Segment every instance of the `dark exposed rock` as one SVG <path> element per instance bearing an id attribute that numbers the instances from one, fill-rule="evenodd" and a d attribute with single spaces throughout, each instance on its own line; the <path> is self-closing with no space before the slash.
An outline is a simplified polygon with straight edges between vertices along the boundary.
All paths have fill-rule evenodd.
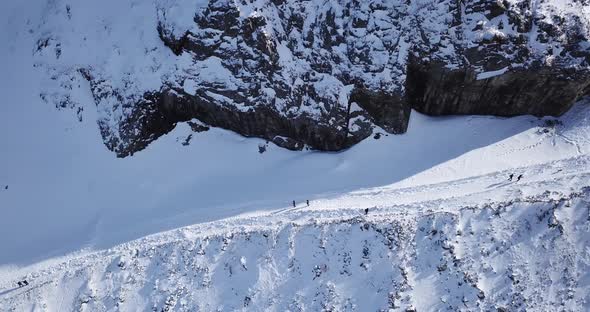
<path id="1" fill-rule="evenodd" d="M 326 126 L 319 125 L 309 118 L 302 117 L 289 119 L 279 115 L 276 110 L 269 107 L 262 107 L 244 112 L 234 108 L 221 106 L 204 94 L 200 96 L 192 96 L 170 90 L 159 95 L 159 106 L 164 118 L 160 119 L 163 123 L 171 124 L 177 121 L 184 121 L 196 118 L 209 125 L 235 131 L 247 137 L 259 137 L 268 138 L 276 144 L 283 147 L 296 150 L 302 149 L 305 143 L 316 149 L 325 150 L 338 150 L 356 143 L 365 137 L 347 137 L 347 130 L 344 126 L 340 132 Z M 167 129 L 171 126 L 162 125 L 160 129 Z"/>
<path id="2" fill-rule="evenodd" d="M 590 76 L 587 72 L 547 67 L 531 68 L 524 70 L 515 70 L 490 78 L 477 80 L 477 74 L 470 68 L 454 70 L 445 69 L 444 64 L 420 64 L 410 63 L 408 69 L 407 93 L 410 104 L 416 110 L 430 115 L 477 114 L 503 116 L 511 116 L 527 114 L 539 116 L 558 116 L 566 112 L 576 100 L 584 94 L 584 90 L 590 85 Z"/>
<path id="3" fill-rule="evenodd" d="M 374 91 L 366 89 L 356 88 L 350 96 L 350 102 L 356 103 L 368 113 L 374 123 L 390 133 L 397 133 L 397 134 L 406 132 L 408 125 L 410 111 L 410 107 L 407 103 L 404 98 L 394 94 L 388 94 L 381 90 Z"/>
<path id="4" fill-rule="evenodd" d="M 181 144 L 184 146 L 188 146 L 189 145 L 191 140 L 192 140 L 192 134 L 189 134 Z"/>
<path id="5" fill-rule="evenodd" d="M 198 123 L 190 121 L 186 123 L 192 128 L 190 129 L 194 132 L 204 132 L 209 130 L 210 129 L 208 126 Z"/>
<path id="6" fill-rule="evenodd" d="M 98 124 L 105 143 L 108 148 L 116 152 L 118 157 L 124 157 L 132 155 L 136 152 L 144 149 L 148 145 L 162 135 L 168 133 L 175 127 L 177 122 L 181 120 L 175 118 L 175 114 L 169 114 L 162 108 L 160 95 L 156 94 L 146 94 L 139 105 L 134 105 L 131 110 L 127 118 L 119 124 L 118 138 L 113 137 L 110 132 L 110 126 L 99 121 Z"/>
<path id="7" fill-rule="evenodd" d="M 480 291 L 477 295 L 477 296 L 480 300 L 484 300 L 485 298 L 485 293 L 482 291 Z"/>

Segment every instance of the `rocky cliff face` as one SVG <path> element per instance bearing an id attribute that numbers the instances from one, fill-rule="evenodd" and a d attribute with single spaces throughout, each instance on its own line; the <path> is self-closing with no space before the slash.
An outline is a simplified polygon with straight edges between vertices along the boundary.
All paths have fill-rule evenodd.
<path id="1" fill-rule="evenodd" d="M 118 57 L 110 54 L 97 62 L 69 64 L 66 77 L 77 70 L 88 80 L 100 113 L 99 125 L 106 145 L 120 156 L 132 154 L 172 129 L 177 122 L 196 118 L 207 124 L 232 130 L 244 135 L 264 138 L 286 148 L 300 149 L 306 146 L 322 150 L 339 150 L 350 146 L 369 136 L 377 126 L 390 133 L 404 133 L 407 127 L 411 108 L 427 114 L 560 115 L 590 89 L 590 3 L 586 0 L 471 0 L 467 1 L 435 0 L 404 1 L 400 0 L 309 1 L 287 0 L 239 1 L 217 0 L 163 0 L 150 4 L 121 3 L 116 5 L 142 14 L 144 20 L 129 18 L 126 24 L 119 19 L 104 19 L 85 35 L 104 39 L 103 32 L 114 33 L 126 28 L 128 36 L 138 35 L 141 52 L 132 54 L 123 39 L 113 44 Z M 56 58 L 76 40 L 63 27 L 44 32 L 38 43 L 38 52 L 54 47 Z M 53 1 L 40 29 L 58 18 L 76 16 L 76 8 Z M 123 54 L 131 55 L 124 60 L 134 65 L 121 73 L 116 59 Z M 59 68 L 60 62 L 45 59 L 49 68 Z"/>
<path id="2" fill-rule="evenodd" d="M 588 65 L 590 61 L 588 46 L 588 1 L 573 1 L 566 3 L 555 1 L 469 1 L 464 4 L 458 22 L 463 32 L 459 35 L 464 40 L 455 51 L 461 56 L 458 68 L 450 65 L 443 60 L 430 56 L 428 50 L 419 51 L 408 60 L 407 96 L 409 104 L 416 110 L 433 115 L 456 114 L 487 114 L 505 116 L 528 114 L 541 116 L 548 115 L 561 115 L 570 108 L 572 103 L 585 93 L 589 84 Z M 581 11 L 579 16 L 572 10 L 577 7 Z"/>

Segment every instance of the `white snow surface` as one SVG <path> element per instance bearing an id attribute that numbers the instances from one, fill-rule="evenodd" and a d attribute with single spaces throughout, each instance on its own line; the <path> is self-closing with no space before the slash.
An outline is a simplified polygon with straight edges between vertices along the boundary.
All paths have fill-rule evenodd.
<path id="1" fill-rule="evenodd" d="M 413 111 L 407 134 L 370 139 L 340 153 L 294 152 L 218 129 L 196 134 L 184 123 L 140 152 L 121 160 L 104 147 L 97 123 L 103 106 L 95 104 L 87 83 L 70 64 L 95 65 L 124 89 L 126 72 L 145 73 L 130 85 L 143 90 L 159 86 L 166 64 L 157 63 L 158 53 L 168 53 L 152 31 L 139 38 L 119 31 L 108 38 L 75 38 L 73 33 L 58 40 L 65 46 L 84 44 L 83 51 L 99 50 L 102 39 L 120 43 L 125 49 L 108 49 L 109 56 L 64 49 L 60 58 L 69 62 L 40 75 L 38 64 L 44 56 L 34 55 L 35 37 L 0 30 L 0 55 L 5 73 L 0 84 L 0 255 L 0 311 L 130 311 L 160 309 L 195 311 L 236 310 L 314 311 L 323 309 L 369 311 L 381 309 L 464 310 L 505 307 L 509 310 L 551 310 L 558 305 L 567 310 L 587 311 L 590 303 L 589 195 L 583 188 L 590 185 L 590 101 L 583 100 L 561 118 L 426 117 Z M 33 28 L 46 6 L 23 6 L 21 2 L 1 1 L 0 15 L 3 28 L 35 33 L 47 30 Z M 71 8 L 111 17 L 104 10 L 117 10 L 116 3 L 137 5 L 136 14 L 123 17 L 142 21 L 153 2 L 105 1 Z M 55 107 L 38 96 L 45 91 L 65 89 L 75 106 Z M 213 58 L 199 66 L 206 78 L 231 88 L 233 82 L 225 79 Z M 135 23 L 98 19 L 76 22 L 92 29 L 120 23 L 119 30 Z M 178 9 L 169 12 L 182 28 L 190 16 Z M 509 173 L 525 175 L 521 182 L 506 181 Z M 31 284 L 26 288 L 16 288 L 15 282 L 26 278 Z M 201 1 L 168 1 L 198 6 Z M 19 21 L 25 8 L 32 19 Z M 50 92 L 43 96 L 61 98 L 64 94 Z M 260 145 L 266 145 L 265 153 L 258 153 Z M 50 72 L 56 68 L 73 73 Z M 280 59 L 289 63 L 287 52 Z"/>
<path id="2" fill-rule="evenodd" d="M 524 117 L 505 120 L 481 118 L 475 123 L 472 118 L 426 119 L 412 123 L 425 128 L 436 123 L 438 130 L 463 125 L 463 136 L 454 136 L 455 141 L 464 142 L 465 131 L 481 123 L 495 123 L 491 129 L 502 129 L 506 124 L 526 126 L 521 132 L 453 157 L 396 183 L 312 198 L 309 208 L 302 201 L 295 208 L 279 203 L 262 211 L 271 201 L 214 208 L 235 216 L 211 222 L 202 222 L 216 217 L 213 210 L 190 204 L 192 208 L 166 220 L 169 224 L 143 223 L 153 231 L 187 222 L 197 224 L 150 236 L 102 250 L 87 250 L 23 267 L 6 267 L 0 275 L 0 306 L 7 309 L 42 311 L 136 311 L 140 310 L 191 311 L 315 311 L 319 310 L 358 311 L 414 308 L 420 311 L 455 310 L 469 311 L 493 308 L 512 310 L 545 310 L 560 306 L 572 311 L 586 311 L 590 299 L 589 278 L 590 198 L 590 160 L 588 138 L 590 110 L 587 103 L 581 103 L 556 126 L 540 127 L 539 120 Z M 256 140 L 239 140 L 232 134 L 214 132 L 197 137 L 202 140 L 211 137 L 234 149 L 239 146 L 248 146 L 243 155 L 253 155 L 270 163 L 279 171 L 289 163 L 304 163 L 313 168 L 320 163 L 311 153 L 286 152 L 272 147 L 262 155 L 254 150 Z M 377 171 L 390 170 L 390 177 L 401 169 L 379 163 L 374 166 L 354 164 L 354 148 L 346 152 L 325 156 L 327 160 L 338 158 L 337 166 L 305 173 L 307 183 L 321 188 L 322 175 L 328 175 L 334 184 L 336 171 L 351 180 L 363 181 L 361 166 L 377 177 Z M 371 155 L 388 153 L 378 148 L 395 149 L 395 142 L 405 137 L 397 135 L 363 143 Z M 227 179 L 228 185 L 217 187 L 219 196 L 231 202 L 237 194 L 254 188 L 234 187 Z M 138 213 L 134 216 L 117 216 L 121 226 L 139 228 L 144 216 Z M 176 165 L 187 164 L 177 156 L 200 144 L 196 142 L 184 147 L 171 138 L 168 148 L 176 147 Z M 419 159 L 432 158 L 414 154 L 406 163 L 416 167 Z M 524 174 L 522 181 L 507 181 L 509 173 Z M 216 196 L 195 187 L 189 188 L 204 198 Z M 16 288 L 15 282 L 26 278 L 31 286 Z M 289 157 L 276 164 L 272 158 L 284 152 Z M 270 184 L 254 177 L 257 187 L 270 188 Z M 163 206 L 159 216 L 178 212 Z M 296 184 L 300 176 L 291 171 L 290 176 Z M 130 159 L 155 152 L 149 149 Z M 106 208 L 97 212 L 105 215 L 113 212 Z M 77 222 L 72 217 L 61 224 Z M 93 235 L 104 235 L 89 227 Z M 480 139 L 487 132 L 480 128 Z M 120 233 L 119 240 L 130 239 Z M 285 182 L 282 187 L 298 185 Z"/>
<path id="3" fill-rule="evenodd" d="M 501 75 L 502 75 L 508 71 L 509 69 L 509 67 L 504 67 L 504 68 L 494 71 L 484 72 L 477 74 L 477 78 L 475 79 L 480 80 L 487 79 Z"/>

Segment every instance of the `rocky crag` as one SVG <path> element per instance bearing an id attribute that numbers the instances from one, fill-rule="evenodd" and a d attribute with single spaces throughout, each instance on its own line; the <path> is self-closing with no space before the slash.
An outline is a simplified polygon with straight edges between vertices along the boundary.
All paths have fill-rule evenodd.
<path id="1" fill-rule="evenodd" d="M 98 121 L 105 144 L 121 157 L 132 154 L 175 127 L 177 122 L 197 119 L 208 125 L 232 130 L 245 136 L 260 137 L 290 149 L 309 148 L 332 151 L 347 148 L 372 134 L 377 126 L 390 133 L 406 132 L 411 109 L 430 115 L 466 114 L 486 114 L 504 116 L 527 114 L 542 116 L 563 114 L 581 97 L 590 93 L 590 2 L 586 0 L 469 0 L 465 1 L 437 0 L 402 1 L 398 0 L 309 1 L 291 0 L 234 1 L 220 0 L 163 0 L 145 4 L 119 2 L 119 11 L 142 12 L 142 18 L 117 19 L 107 18 L 82 30 L 75 25 L 76 8 L 53 0 L 39 28 L 36 52 L 48 72 L 55 73 L 62 86 L 79 74 L 89 82 L 100 116 Z M 78 39 L 111 42 L 103 32 L 128 34 L 126 38 L 113 41 L 114 53 L 110 50 L 87 62 L 64 62 L 65 50 L 73 48 Z M 62 106 L 73 106 L 67 94 L 58 90 L 50 99 Z M 50 27 L 65 16 L 73 27 Z M 125 41 L 136 35 L 138 48 L 127 48 Z M 117 58 L 127 54 L 124 72 Z"/>

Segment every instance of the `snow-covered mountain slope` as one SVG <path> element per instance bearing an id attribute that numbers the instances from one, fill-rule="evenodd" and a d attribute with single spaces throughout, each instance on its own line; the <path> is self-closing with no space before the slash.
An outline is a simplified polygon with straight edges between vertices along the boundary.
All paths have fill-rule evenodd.
<path id="1" fill-rule="evenodd" d="M 7 272 L 0 280 L 0 306 L 8 310 L 59 311 L 314 311 L 378 311 L 382 310 L 453 311 L 493 310 L 507 311 L 564 309 L 568 311 L 586 311 L 590 303 L 590 250 L 590 187 L 590 176 L 589 155 L 519 169 L 526 177 L 518 182 L 505 180 L 509 171 L 415 187 L 372 188 L 327 200 L 312 201 L 311 205 L 254 214 L 197 225 L 147 237 L 102 251 L 86 253 Z M 30 285 L 23 288 L 13 287 L 17 280 L 27 279 Z M 364 208 L 369 208 L 369 215 L 363 215 Z"/>
<path id="2" fill-rule="evenodd" d="M 210 125 L 265 139 L 292 150 L 307 147 L 323 150 L 341 150 L 371 136 L 377 126 L 390 133 L 406 132 L 411 108 L 427 114 L 561 115 L 590 88 L 590 7 L 587 0 L 471 0 L 467 1 L 433 0 L 288 1 L 166 0 L 139 1 L 131 0 L 78 1 L 58 0 L 12 1 L 2 3 L 2 42 L 21 59 L 28 59 L 19 70 L 32 70 L 41 87 L 34 92 L 50 105 L 81 110 L 81 100 L 76 95 L 89 81 L 93 99 L 98 109 L 98 122 L 105 145 L 122 157 L 131 155 L 174 128 L 177 122 L 196 118 Z"/>
<path id="3" fill-rule="evenodd" d="M 0 202 L 5 217 L 0 220 L 0 241 L 4 251 L 0 255 L 0 264 L 25 264 L 84 248 L 102 248 L 180 226 L 227 217 L 254 210 L 276 209 L 290 205 L 291 201 L 326 197 L 361 188 L 388 185 L 418 174 L 413 185 L 440 182 L 567 158 L 588 153 L 589 112 L 585 103 L 580 104 L 559 123 L 549 126 L 551 119 L 544 120 L 530 117 L 504 119 L 477 117 L 431 118 L 414 113 L 408 133 L 402 136 L 384 136 L 369 140 L 342 153 L 289 152 L 255 139 L 246 139 L 218 129 L 194 134 L 188 125 L 182 125 L 145 150 L 128 159 L 118 159 L 101 145 L 92 103 L 88 101 L 83 111 L 84 119 L 80 123 L 71 110 L 58 111 L 44 104 L 32 94 L 23 91 L 20 96 L 0 107 L 2 152 L 0 158 L 2 164 L 1 183 L 9 188 L 1 191 Z M 266 152 L 259 154 L 259 145 L 266 146 Z M 87 93 L 80 92 L 80 98 L 89 97 Z M 189 145 L 183 145 L 190 135 Z"/>
<path id="4" fill-rule="evenodd" d="M 108 139 L 137 129 L 124 126 L 135 105 L 125 104 L 161 87 L 171 73 L 193 76 L 226 87 L 227 70 L 221 59 L 195 60 L 191 53 L 174 54 L 158 35 L 158 8 L 163 5 L 176 21 L 191 21 L 193 12 L 181 9 L 198 1 L 113 1 L 68 3 L 56 0 L 36 2 L 0 1 L 0 60 L 5 73 L 0 86 L 0 311 L 129 310 L 354 310 L 361 311 L 393 308 L 425 310 L 587 310 L 589 297 L 588 190 L 590 171 L 590 103 L 586 97 L 561 117 L 530 117 L 501 118 L 476 116 L 430 117 L 412 110 L 405 135 L 386 135 L 390 130 L 371 124 L 372 137 L 342 152 L 288 151 L 262 139 L 249 139 L 218 128 L 210 128 L 195 119 L 155 131 L 163 136 L 132 156 L 120 160 L 112 151 L 120 138 Z M 539 52 L 550 43 L 537 41 L 547 17 L 565 15 L 574 19 L 556 20 L 557 33 L 577 27 L 587 33 L 587 1 L 526 1 L 536 8 L 528 39 Z M 467 78 L 491 85 L 512 82 L 504 76 L 515 67 L 493 69 L 477 68 Z M 584 64 L 587 38 L 582 36 L 562 54 L 575 73 Z M 321 86 L 326 94 L 341 94 L 340 84 L 323 73 Z M 478 31 L 491 31 L 505 19 L 500 15 L 487 19 Z M 556 54 L 568 40 L 560 35 L 551 44 L 557 45 Z M 15 289 L 15 282 L 26 278 L 30 285 Z M 519 181 L 506 181 L 510 173 L 525 176 Z M 469 9 L 470 22 L 483 18 Z M 541 52 L 537 56 L 550 63 L 555 59 Z M 414 2 L 447 5 L 447 1 L 418 1 Z M 350 93 L 329 99 L 348 101 Z M 430 98 L 437 96 L 437 88 L 428 89 Z M 256 21 L 255 12 L 240 11 Z M 190 91 L 203 85 L 181 85 Z M 368 113 L 360 106 L 353 109 L 361 115 Z M 364 24 L 362 19 L 351 18 L 350 23 Z M 567 78 L 574 85 L 585 81 Z M 432 6 L 414 8 L 429 12 Z M 105 92 L 106 98 L 97 98 L 97 92 Z"/>
<path id="5" fill-rule="evenodd" d="M 217 130 L 196 134 L 185 124 L 134 157 L 118 159 L 100 144 L 100 134 L 92 121 L 79 122 L 71 112 L 56 112 L 49 106 L 19 107 L 43 124 L 44 132 L 23 132 L 19 139 L 2 132 L 10 153 L 1 154 L 9 187 L 1 192 L 4 218 L 0 219 L 2 263 L 11 264 L 0 269 L 0 306 L 8 311 L 199 310 L 354 310 L 359 311 L 383 309 L 456 310 L 492 309 L 519 310 L 587 310 L 590 293 L 588 271 L 590 156 L 590 106 L 584 101 L 560 119 L 468 117 L 434 118 L 414 114 L 407 135 L 368 140 L 342 153 L 292 152 L 269 145 L 259 154 L 260 141 Z M 117 245 L 135 238 L 188 224 L 196 224 Z M 44 142 L 59 142 L 60 149 L 48 144 L 43 154 L 37 152 Z M 19 128 L 19 121 L 4 117 L 3 124 Z M 524 174 L 521 181 L 507 181 L 509 173 Z M 31 285 L 16 289 L 15 282 L 26 278 Z M 288 207 L 293 198 L 298 201 L 298 208 Z M 310 198 L 310 208 L 302 203 Z"/>

